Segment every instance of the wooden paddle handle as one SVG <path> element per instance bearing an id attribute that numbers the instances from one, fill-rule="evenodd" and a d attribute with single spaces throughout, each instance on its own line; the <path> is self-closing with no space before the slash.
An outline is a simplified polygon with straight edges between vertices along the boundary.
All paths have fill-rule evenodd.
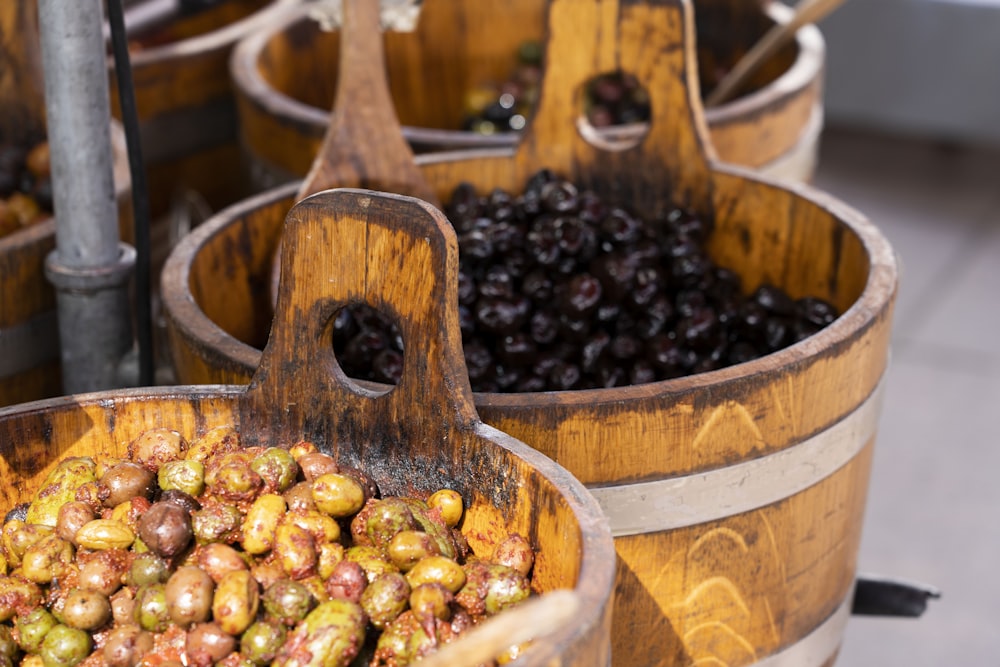
<path id="1" fill-rule="evenodd" d="M 689 0 L 550 0 L 544 66 L 538 104 L 515 154 L 523 171 L 554 165 L 573 165 L 569 178 L 586 186 L 597 185 L 614 190 L 622 198 L 631 201 L 641 210 L 660 201 L 667 184 L 656 184 L 657 193 L 649 190 L 648 173 L 664 173 L 677 184 L 673 191 L 682 199 L 695 199 L 706 190 L 710 161 L 713 157 L 700 99 L 694 44 L 693 12 Z M 603 143 L 595 132 L 587 132 L 587 123 L 580 124 L 587 84 L 595 76 L 619 70 L 634 74 L 650 95 L 651 114 L 648 132 L 636 146 L 622 150 Z"/>
<path id="2" fill-rule="evenodd" d="M 440 211 L 420 199 L 371 191 L 342 189 L 322 192 L 297 203 L 286 217 L 281 256 L 281 277 L 272 329 L 259 366 L 245 395 L 245 407 L 262 426 L 257 436 L 271 442 L 305 437 L 336 447 L 337 442 L 354 441 L 356 449 L 379 465 L 405 455 L 444 461 L 457 430 L 478 423 L 462 349 L 457 300 L 458 250 L 454 230 Z M 345 376 L 335 358 L 332 339 L 332 320 L 341 307 L 365 302 L 396 323 L 404 340 L 404 363 L 400 383 L 386 394 L 378 395 Z"/>
<path id="3" fill-rule="evenodd" d="M 438 203 L 436 197 L 415 166 L 413 152 L 404 138 L 387 82 L 379 0 L 343 0 L 343 23 L 340 33 L 339 67 L 335 99 L 328 128 L 319 152 L 297 195 L 300 199 L 325 189 L 340 187 L 359 187 L 415 196 L 432 203 Z"/>

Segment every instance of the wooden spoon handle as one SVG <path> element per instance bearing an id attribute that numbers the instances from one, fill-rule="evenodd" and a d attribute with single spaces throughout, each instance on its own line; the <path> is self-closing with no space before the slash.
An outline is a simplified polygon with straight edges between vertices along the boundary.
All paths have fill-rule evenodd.
<path id="1" fill-rule="evenodd" d="M 544 67 L 537 107 L 515 155 L 524 171 L 554 165 L 571 165 L 570 179 L 587 186 L 597 184 L 613 189 L 620 198 L 630 200 L 639 210 L 650 210 L 670 184 L 657 184 L 656 193 L 643 184 L 651 173 L 664 173 L 677 182 L 673 190 L 682 199 L 705 191 L 712 154 L 697 84 L 693 15 L 689 0 L 550 0 Z M 622 150 L 606 144 L 584 123 L 580 123 L 587 82 L 595 76 L 619 70 L 634 74 L 649 94 L 651 111 L 648 133 L 633 147 Z"/>
<path id="2" fill-rule="evenodd" d="M 343 0 L 343 23 L 340 33 L 340 47 L 337 89 L 329 125 L 319 152 L 298 193 L 299 199 L 323 190 L 335 187 L 360 187 L 414 196 L 436 204 L 436 197 L 415 166 L 413 153 L 403 135 L 386 79 L 384 44 L 380 23 L 380 4 L 378 0 Z"/>
<path id="3" fill-rule="evenodd" d="M 789 21 L 774 26 L 748 51 L 705 97 L 705 106 L 710 107 L 719 105 L 729 100 L 761 66 L 789 41 L 802 26 L 818 21 L 841 5 L 844 0 L 802 0 L 795 8 L 795 12 Z"/>
<path id="4" fill-rule="evenodd" d="M 42 138 L 45 126 L 44 85 L 38 23 L 37 0 L 0 1 L 0 110 L 0 142 L 20 144 Z"/>
<path id="5" fill-rule="evenodd" d="M 439 462 L 457 430 L 478 423 L 462 349 L 457 300 L 458 248 L 454 230 L 441 212 L 420 199 L 371 191 L 339 189 L 322 192 L 297 203 L 286 217 L 281 256 L 282 273 L 271 333 L 258 368 L 244 397 L 244 407 L 263 426 L 255 436 L 274 443 L 289 438 L 312 438 L 318 442 L 337 443 L 346 439 L 364 444 L 363 452 L 374 466 L 422 456 Z M 404 362 L 400 383 L 382 396 L 347 378 L 335 359 L 332 338 L 332 319 L 342 307 L 362 302 L 371 306 L 397 323 L 404 342 Z M 336 415 L 349 415 L 349 426 L 336 426 Z M 401 452 L 399 442 L 406 443 L 407 452 Z"/>

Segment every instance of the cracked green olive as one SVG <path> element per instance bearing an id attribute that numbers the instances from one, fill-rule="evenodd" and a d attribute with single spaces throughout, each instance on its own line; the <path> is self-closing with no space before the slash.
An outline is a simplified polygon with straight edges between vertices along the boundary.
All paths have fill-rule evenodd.
<path id="1" fill-rule="evenodd" d="M 306 586 L 290 579 L 279 579 L 267 588 L 262 598 L 262 602 L 266 612 L 270 617 L 287 626 L 292 626 L 303 619 L 314 606 L 315 600 Z"/>
<path id="2" fill-rule="evenodd" d="M 36 607 L 28 613 L 17 618 L 15 624 L 18 634 L 18 643 L 21 649 L 29 653 L 37 653 L 40 649 L 45 636 L 58 622 L 50 612 L 42 607 Z"/>
<path id="3" fill-rule="evenodd" d="M 45 667 L 73 667 L 84 660 L 90 653 L 93 643 L 91 636 L 85 631 L 63 625 L 56 625 L 46 635 L 42 643 L 39 653 Z"/>
<path id="4" fill-rule="evenodd" d="M 198 461 L 187 459 L 167 462 L 160 467 L 157 476 L 157 480 L 161 490 L 165 491 L 173 489 L 181 491 L 193 497 L 201 495 L 205 488 L 204 477 L 204 465 Z"/>
<path id="5" fill-rule="evenodd" d="M 253 623 L 243 634 L 240 640 L 240 653 L 255 664 L 262 666 L 269 665 L 275 659 L 285 640 L 286 631 L 276 622 L 263 620 Z"/>
<path id="6" fill-rule="evenodd" d="M 277 447 L 270 447 L 251 461 L 251 469 L 261 477 L 264 482 L 267 491 L 280 493 L 286 490 L 294 484 L 300 470 L 299 465 L 288 451 Z"/>
<path id="7" fill-rule="evenodd" d="M 360 604 L 368 616 L 372 625 L 381 630 L 398 617 L 407 608 L 411 592 L 411 588 L 405 577 L 398 573 L 386 573 L 378 577 L 366 587 L 360 598 Z"/>

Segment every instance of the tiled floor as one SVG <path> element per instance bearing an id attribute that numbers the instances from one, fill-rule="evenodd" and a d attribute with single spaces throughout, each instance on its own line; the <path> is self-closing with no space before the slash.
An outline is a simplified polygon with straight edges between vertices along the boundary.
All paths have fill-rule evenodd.
<path id="1" fill-rule="evenodd" d="M 859 209 L 881 228 L 901 259 L 902 276 L 894 323 L 892 357 L 873 470 L 859 566 L 860 570 L 929 583 L 943 592 L 920 619 L 851 618 L 837 667 L 898 666 L 997 665 L 1000 633 L 1000 431 L 1000 151 L 966 150 L 840 130 L 826 131 L 815 185 Z"/>

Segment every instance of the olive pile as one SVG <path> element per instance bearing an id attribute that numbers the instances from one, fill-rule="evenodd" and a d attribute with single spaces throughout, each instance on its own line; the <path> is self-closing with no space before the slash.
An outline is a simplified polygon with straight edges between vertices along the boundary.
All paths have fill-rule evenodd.
<path id="1" fill-rule="evenodd" d="M 0 237 L 8 235 L 48 217 L 52 211 L 52 189 L 48 143 L 42 142 L 27 150 L 15 145 L 0 145 Z"/>
<path id="2" fill-rule="evenodd" d="M 441 489 L 425 500 L 407 497 L 380 497 L 375 484 L 361 471 L 343 468 L 308 441 L 285 448 L 241 448 L 237 432 L 220 426 L 190 444 L 176 432 L 161 427 L 145 432 L 128 446 L 129 459 L 76 457 L 62 460 L 30 502 L 11 511 L 4 520 L 0 558 L 0 665 L 131 667 L 138 664 L 176 666 L 402 667 L 436 650 L 482 619 L 528 598 L 534 554 L 525 539 L 515 534 L 498 544 L 489 559 L 476 557 L 456 527 L 463 515 L 463 498 L 453 490 Z M 512 647 L 497 663 L 515 658 L 522 647 Z"/>
<path id="3" fill-rule="evenodd" d="M 673 206 L 644 219 L 544 170 L 531 177 L 524 193 L 516 196 L 499 189 L 482 196 L 466 183 L 457 187 L 445 211 L 457 231 L 460 254 L 458 299 L 465 357 L 472 389 L 481 392 L 525 392 L 603 388 L 645 383 L 714 370 L 761 357 L 814 334 L 839 316 L 832 304 L 811 296 L 793 300 L 781 289 L 764 283 L 745 296 L 738 274 L 714 264 L 703 247 L 712 230 L 712 220 Z M 385 382 L 397 382 L 402 360 L 401 341 L 376 314 L 342 312 L 335 325 L 334 346 L 343 368 L 355 377 Z"/>

